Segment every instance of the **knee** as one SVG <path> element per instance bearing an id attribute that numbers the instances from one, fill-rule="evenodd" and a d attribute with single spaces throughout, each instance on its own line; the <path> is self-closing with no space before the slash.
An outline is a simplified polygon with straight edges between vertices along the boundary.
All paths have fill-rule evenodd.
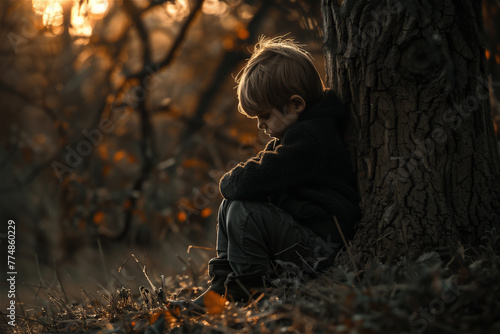
<path id="1" fill-rule="evenodd" d="M 233 200 L 231 201 L 227 201 L 224 205 L 226 206 L 225 215 L 225 222 L 227 230 L 231 235 L 231 231 L 235 232 L 244 230 L 249 224 L 253 225 L 256 217 L 262 210 L 260 210 L 258 202 L 248 201 Z"/>
<path id="2" fill-rule="evenodd" d="M 259 225 L 275 217 L 272 205 L 268 203 L 255 201 L 247 201 L 233 200 L 228 203 L 226 214 L 226 221 L 228 229 L 241 229 L 249 225 Z"/>
<path id="3" fill-rule="evenodd" d="M 227 209 L 226 210 L 226 220 L 228 224 L 228 226 L 230 225 L 234 225 L 235 222 L 240 222 L 247 219 L 248 213 L 248 211 L 243 201 L 235 200 L 231 201 L 227 201 L 225 204 Z"/>
<path id="4" fill-rule="evenodd" d="M 256 216 L 263 216 L 272 214 L 272 213 L 269 207 L 271 204 L 263 202 L 253 201 L 249 201 L 233 200 L 228 202 L 222 205 L 227 205 L 226 215 L 226 219 L 231 220 L 239 221 L 247 219 L 249 215 Z"/>

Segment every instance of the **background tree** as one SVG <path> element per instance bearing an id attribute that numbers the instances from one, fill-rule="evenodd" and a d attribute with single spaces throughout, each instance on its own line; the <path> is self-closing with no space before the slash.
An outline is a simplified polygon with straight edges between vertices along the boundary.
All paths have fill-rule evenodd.
<path id="1" fill-rule="evenodd" d="M 326 59 L 328 83 L 348 105 L 352 119 L 346 138 L 350 146 L 354 167 L 357 171 L 363 217 L 352 243 L 352 251 L 362 264 L 374 259 L 387 260 L 404 250 L 416 251 L 428 249 L 456 250 L 457 245 L 477 244 L 485 232 L 500 227 L 500 166 L 499 147 L 496 141 L 490 112 L 489 87 L 496 84 L 486 74 L 486 64 L 482 7 L 481 2 L 472 0 L 418 1 L 393 0 L 363 2 L 346 0 L 342 1 L 324 0 L 322 4 L 325 36 L 324 48 Z"/>
<path id="2" fill-rule="evenodd" d="M 0 0 L 0 98 L 2 102 L 0 129 L 0 220 L 14 219 L 17 223 L 17 242 L 22 245 L 17 254 L 19 270 L 25 282 L 37 284 L 42 278 L 48 280 L 40 286 L 52 285 L 55 269 L 79 291 L 79 284 L 92 284 L 93 280 L 110 283 L 110 268 L 118 268 L 130 253 L 142 254 L 149 267 L 165 275 L 182 272 L 184 265 L 175 255 L 185 255 L 190 244 L 213 247 L 217 209 L 221 199 L 218 190 L 218 177 L 234 163 L 247 159 L 266 143 L 268 136 L 258 136 L 255 123 L 237 112 L 234 78 L 260 35 L 276 36 L 288 33 L 306 45 L 316 58 L 317 64 L 322 69 L 320 5 L 305 1 L 201 0 L 32 0 L 26 1 Z M 194 269 L 206 270 L 206 261 L 213 253 L 193 250 L 190 254 Z M 36 295 L 36 289 L 24 284 L 17 292 L 28 304 Z M 7 224 L 0 224 L 0 239 L 5 228 Z"/>

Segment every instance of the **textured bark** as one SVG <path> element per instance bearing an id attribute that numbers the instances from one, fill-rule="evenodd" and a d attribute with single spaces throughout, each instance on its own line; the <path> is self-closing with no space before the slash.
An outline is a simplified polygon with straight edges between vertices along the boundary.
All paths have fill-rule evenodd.
<path id="1" fill-rule="evenodd" d="M 328 85 L 337 92 L 350 109 L 352 120 L 346 133 L 358 179 L 363 217 L 352 243 L 351 251 L 363 265 L 373 259 L 387 260 L 402 250 L 417 251 L 432 249 L 455 249 L 458 244 L 478 244 L 485 232 L 499 226 L 500 208 L 500 165 L 499 148 L 495 141 L 489 106 L 488 80 L 485 71 L 486 62 L 482 36 L 483 28 L 481 2 L 474 0 L 413 1 L 399 0 L 376 1 L 334 0 L 322 0 L 325 37 L 324 44 Z M 349 261 L 344 255 L 340 262 Z"/>

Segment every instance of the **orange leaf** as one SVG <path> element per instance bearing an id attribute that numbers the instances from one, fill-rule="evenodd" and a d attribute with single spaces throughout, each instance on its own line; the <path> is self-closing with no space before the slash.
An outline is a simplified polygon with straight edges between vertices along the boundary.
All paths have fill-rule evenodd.
<path id="1" fill-rule="evenodd" d="M 98 153 L 101 158 L 101 159 L 106 160 L 109 158 L 109 152 L 107 146 L 103 145 L 99 145 L 97 149 L 98 151 Z"/>
<path id="2" fill-rule="evenodd" d="M 177 217 L 177 219 L 181 222 L 185 222 L 187 218 L 187 217 L 186 213 L 181 211 L 182 212 L 178 212 Z"/>
<path id="3" fill-rule="evenodd" d="M 238 38 L 242 40 L 246 40 L 249 36 L 249 32 L 246 28 L 242 27 L 238 29 L 237 34 Z"/>
<path id="4" fill-rule="evenodd" d="M 153 325 L 158 319 L 161 315 L 165 315 L 165 319 L 167 323 L 170 323 L 175 322 L 175 319 L 170 312 L 166 310 L 167 311 L 159 311 L 155 313 L 150 317 L 149 321 L 150 325 Z"/>
<path id="5" fill-rule="evenodd" d="M 150 317 L 149 322 L 149 324 L 152 325 L 156 322 L 159 317 L 159 316 L 164 312 L 160 311 L 155 313 Z"/>
<path id="6" fill-rule="evenodd" d="M 224 49 L 229 50 L 233 49 L 234 45 L 233 40 L 231 38 L 227 37 L 228 38 L 224 38 L 222 45 L 223 45 Z"/>
<path id="7" fill-rule="evenodd" d="M 104 213 L 101 211 L 95 213 L 93 219 L 96 224 L 101 224 L 103 222 L 104 218 Z"/>
<path id="8" fill-rule="evenodd" d="M 126 152 L 122 150 L 115 152 L 113 159 L 116 162 L 121 160 L 126 157 Z"/>
<path id="9" fill-rule="evenodd" d="M 207 163 L 206 162 L 202 160 L 192 159 L 187 159 L 183 162 L 182 166 L 186 168 L 191 168 L 196 167 L 200 168 L 207 167 Z"/>
<path id="10" fill-rule="evenodd" d="M 213 291 L 209 290 L 204 296 L 204 304 L 207 310 L 207 313 L 212 314 L 219 314 L 223 312 L 225 308 L 226 302 L 226 298 Z"/>
<path id="11" fill-rule="evenodd" d="M 251 144 L 255 143 L 256 139 L 256 137 L 252 134 L 248 134 L 244 133 L 246 134 L 241 134 L 239 137 L 239 141 L 244 144 Z"/>
<path id="12" fill-rule="evenodd" d="M 203 209 L 200 214 L 202 218 L 205 218 L 211 215 L 212 213 L 212 209 L 207 207 L 208 208 Z"/>

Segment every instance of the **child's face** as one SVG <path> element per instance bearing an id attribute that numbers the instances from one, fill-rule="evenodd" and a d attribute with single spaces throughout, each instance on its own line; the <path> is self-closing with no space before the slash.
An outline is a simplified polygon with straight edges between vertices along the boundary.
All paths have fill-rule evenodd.
<path id="1" fill-rule="evenodd" d="M 299 95 L 295 95 L 290 98 L 290 103 L 284 106 L 282 112 L 273 107 L 263 108 L 262 112 L 257 115 L 258 124 L 258 128 L 265 131 L 266 134 L 280 140 L 288 128 L 295 123 L 296 123 L 300 114 L 305 107 L 305 102 Z"/>
<path id="2" fill-rule="evenodd" d="M 265 131 L 264 132 L 268 135 L 275 138 L 281 139 L 284 134 L 289 127 L 297 121 L 299 114 L 286 113 L 286 105 L 283 112 L 281 112 L 275 108 L 269 108 L 265 109 L 262 113 L 257 116 L 258 124 L 258 128 Z"/>

